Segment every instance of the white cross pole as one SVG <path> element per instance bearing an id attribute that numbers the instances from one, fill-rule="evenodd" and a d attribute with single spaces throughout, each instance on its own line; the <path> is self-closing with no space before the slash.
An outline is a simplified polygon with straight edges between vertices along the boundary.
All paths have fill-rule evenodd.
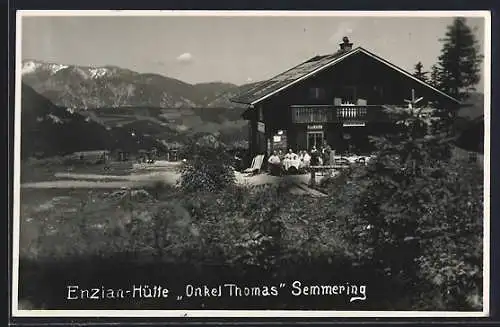
<path id="1" fill-rule="evenodd" d="M 423 99 L 423 97 L 416 98 L 415 91 L 413 88 L 411 91 L 411 100 L 403 100 L 408 103 L 408 107 L 409 109 L 413 109 L 414 104 L 415 105 Z"/>

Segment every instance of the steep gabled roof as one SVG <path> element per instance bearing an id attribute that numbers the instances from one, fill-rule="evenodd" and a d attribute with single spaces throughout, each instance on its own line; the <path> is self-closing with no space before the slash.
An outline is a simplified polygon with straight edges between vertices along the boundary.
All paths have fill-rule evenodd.
<path id="1" fill-rule="evenodd" d="M 459 105 L 460 101 L 439 90 L 386 60 L 372 53 L 361 47 L 358 47 L 354 49 L 346 52 L 339 52 L 334 54 L 314 57 L 264 82 L 260 83 L 255 87 L 231 100 L 233 102 L 250 105 L 254 105 L 292 86 L 297 83 L 310 77 L 323 70 L 332 66 L 357 53 L 363 53 L 395 70 L 404 75 L 429 88 Z"/>
<path id="2" fill-rule="evenodd" d="M 357 51 L 357 49 L 348 52 L 332 54 L 333 55 L 316 56 L 280 74 L 268 80 L 258 84 L 253 88 L 244 93 L 230 100 L 233 102 L 252 105 L 257 103 L 280 91 L 285 89 L 300 81 L 314 73 L 328 67 L 337 60 Z"/>

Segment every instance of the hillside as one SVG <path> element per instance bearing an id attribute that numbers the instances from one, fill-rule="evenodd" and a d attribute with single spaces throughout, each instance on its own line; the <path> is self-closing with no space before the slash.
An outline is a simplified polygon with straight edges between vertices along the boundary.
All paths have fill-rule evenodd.
<path id="1" fill-rule="evenodd" d="M 22 76 L 23 82 L 30 86 L 37 92 L 57 105 L 77 109 L 87 109 L 107 107 L 146 107 L 169 108 L 220 107 L 228 108 L 241 107 L 232 103 L 227 99 L 242 90 L 247 89 L 248 85 L 239 86 L 229 83 L 215 82 L 211 83 L 189 84 L 179 80 L 156 74 L 141 74 L 134 71 L 113 66 L 95 67 L 56 64 L 30 60 L 24 60 L 22 68 Z"/>
<path id="2" fill-rule="evenodd" d="M 23 84 L 22 89 L 21 112 L 21 149 L 22 157 L 36 156 L 40 157 L 69 154 L 77 151 L 106 149 L 110 150 L 121 149 L 132 151 L 155 146 L 161 149 L 163 143 L 139 130 L 134 133 L 126 126 L 113 128 L 99 123 L 72 110 L 52 104 L 49 100 L 40 95 L 27 85 Z M 168 129 L 162 129 L 165 138 L 175 139 L 176 134 L 172 132 L 167 138 Z"/>
<path id="3" fill-rule="evenodd" d="M 210 83 L 202 83 L 194 84 L 193 88 L 198 95 L 200 106 L 217 107 L 217 106 L 211 104 L 215 102 L 226 93 L 231 92 L 237 91 L 240 87 L 234 84 L 229 83 L 217 82 L 212 82 Z M 235 105 L 232 103 L 227 103 L 224 107 L 230 108 Z"/>
<path id="4" fill-rule="evenodd" d="M 257 82 L 253 83 L 247 84 L 227 89 L 223 92 L 218 94 L 218 96 L 208 103 L 206 106 L 211 108 L 215 107 L 228 108 L 244 108 L 247 106 L 240 104 L 231 102 L 230 99 L 235 97 L 239 94 L 244 93 L 248 91 L 252 88 L 258 85 L 261 82 Z"/>
<path id="5" fill-rule="evenodd" d="M 140 107 L 96 108 L 80 111 L 55 105 L 50 101 L 35 91 L 29 85 L 23 84 L 22 91 L 22 149 L 23 157 L 36 155 L 41 156 L 47 156 L 64 154 L 82 150 L 121 149 L 132 152 L 154 146 L 160 148 L 164 145 L 181 144 L 191 135 L 208 133 L 218 135 L 227 143 L 239 143 L 244 142 L 248 136 L 247 122 L 241 119 L 242 109 L 234 108 L 170 108 Z"/>

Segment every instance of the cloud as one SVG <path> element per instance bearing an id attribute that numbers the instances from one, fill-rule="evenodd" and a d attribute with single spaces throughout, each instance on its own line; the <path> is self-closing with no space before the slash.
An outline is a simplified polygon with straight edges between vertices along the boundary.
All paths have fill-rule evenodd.
<path id="1" fill-rule="evenodd" d="M 334 43 L 341 43 L 344 36 L 348 36 L 352 34 L 355 28 L 354 24 L 353 24 L 349 22 L 343 22 L 341 23 L 340 23 L 335 32 L 330 36 L 329 41 L 329 42 Z"/>
<path id="2" fill-rule="evenodd" d="M 251 82 L 254 80 L 250 77 L 249 76 L 246 80 L 246 82 Z"/>
<path id="3" fill-rule="evenodd" d="M 191 63 L 193 61 L 193 57 L 191 53 L 185 52 L 187 53 L 183 53 L 176 58 L 177 61 L 181 63 Z"/>

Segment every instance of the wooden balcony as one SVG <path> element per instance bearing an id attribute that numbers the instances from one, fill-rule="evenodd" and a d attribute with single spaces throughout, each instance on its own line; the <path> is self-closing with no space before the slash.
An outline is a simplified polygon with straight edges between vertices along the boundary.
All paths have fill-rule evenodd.
<path id="1" fill-rule="evenodd" d="M 391 121 L 391 117 L 383 111 L 383 107 L 380 105 L 343 105 L 339 106 L 329 105 L 291 105 L 292 121 L 295 123 L 355 123 L 378 122 L 387 122 Z"/>

